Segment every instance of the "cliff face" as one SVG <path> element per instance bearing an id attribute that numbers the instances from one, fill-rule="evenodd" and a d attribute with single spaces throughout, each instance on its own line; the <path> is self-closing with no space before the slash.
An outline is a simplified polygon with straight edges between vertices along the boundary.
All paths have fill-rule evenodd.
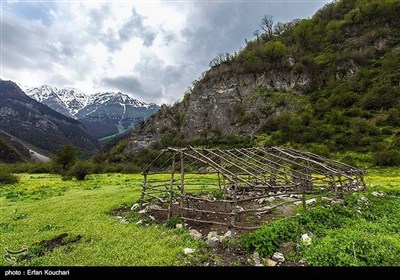
<path id="1" fill-rule="evenodd" d="M 280 113 L 284 109 L 293 108 L 300 105 L 295 96 L 300 94 L 307 87 L 310 80 L 305 73 L 296 74 L 292 71 L 282 72 L 266 72 L 254 74 L 239 74 L 231 71 L 229 67 L 223 64 L 212 68 L 202 80 L 197 83 L 191 93 L 186 95 L 182 101 L 170 107 L 165 105 L 145 123 L 138 126 L 132 133 L 126 152 L 133 152 L 139 149 L 148 147 L 158 142 L 167 135 L 178 135 L 187 142 L 196 139 L 212 139 L 229 135 L 248 136 L 253 137 L 267 118 Z M 261 88 L 263 92 L 274 91 L 294 96 L 285 104 L 281 104 L 282 109 L 275 105 L 271 111 L 266 110 L 266 103 L 274 103 L 273 97 L 266 97 L 256 93 Z"/>

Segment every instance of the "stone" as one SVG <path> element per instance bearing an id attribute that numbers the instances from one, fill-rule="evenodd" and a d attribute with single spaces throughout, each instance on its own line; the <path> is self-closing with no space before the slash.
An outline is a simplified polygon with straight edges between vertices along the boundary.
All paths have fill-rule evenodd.
<path id="1" fill-rule="evenodd" d="M 296 201 L 292 203 L 295 204 L 297 206 L 303 203 L 301 202 L 303 201 Z"/>
<path id="2" fill-rule="evenodd" d="M 156 204 L 152 204 L 147 207 L 151 210 L 160 210 L 163 208 Z"/>
<path id="3" fill-rule="evenodd" d="M 279 252 L 275 252 L 272 257 L 272 261 L 273 260 L 277 262 L 284 262 L 285 260 L 284 256 L 283 254 Z"/>
<path id="4" fill-rule="evenodd" d="M 168 234 L 165 232 L 161 232 L 160 236 L 161 235 L 162 236 L 166 236 Z"/>
<path id="5" fill-rule="evenodd" d="M 157 220 L 154 218 L 156 217 L 154 217 L 150 215 L 148 217 L 153 221 Z"/>
<path id="6" fill-rule="evenodd" d="M 252 259 L 254 263 L 255 266 L 264 266 L 261 263 L 261 261 L 259 253 L 255 251 L 252 255 Z"/>
<path id="7" fill-rule="evenodd" d="M 309 245 L 311 245 L 312 240 L 310 236 L 306 233 L 301 236 L 301 240 L 304 244 L 308 246 Z"/>
<path id="8" fill-rule="evenodd" d="M 210 231 L 207 236 L 207 238 L 208 240 L 214 237 L 217 237 L 218 239 L 218 235 L 216 231 Z"/>
<path id="9" fill-rule="evenodd" d="M 331 202 L 331 204 L 342 204 L 344 201 L 340 199 L 333 199 Z"/>
<path id="10" fill-rule="evenodd" d="M 328 202 L 332 201 L 332 199 L 327 197 L 322 197 L 321 200 L 324 201 L 328 201 Z"/>
<path id="11" fill-rule="evenodd" d="M 198 231 L 195 229 L 190 229 L 189 232 L 190 236 L 196 240 L 198 240 L 202 238 L 202 234 Z"/>
<path id="12" fill-rule="evenodd" d="M 184 248 L 183 250 L 185 255 L 192 254 L 195 252 L 195 249 L 189 248 Z"/>
<path id="13" fill-rule="evenodd" d="M 176 223 L 175 227 L 180 229 L 183 228 L 183 224 L 179 224 L 181 223 L 177 224 Z"/>
<path id="14" fill-rule="evenodd" d="M 124 218 L 121 216 L 116 216 L 116 219 L 118 219 L 122 220 Z"/>
<path id="15" fill-rule="evenodd" d="M 275 201 L 275 197 L 269 197 L 265 199 L 265 201 L 270 202 L 274 202 Z"/>
<path id="16" fill-rule="evenodd" d="M 147 210 L 145 209 L 141 210 L 137 213 L 141 215 L 148 213 L 147 212 Z"/>
<path id="17" fill-rule="evenodd" d="M 136 225 L 142 225 L 143 224 L 143 220 L 138 220 L 140 221 L 136 222 Z"/>
<path id="18" fill-rule="evenodd" d="M 261 198 L 257 200 L 258 205 L 259 204 L 263 204 L 265 200 L 265 198 Z"/>
<path id="19" fill-rule="evenodd" d="M 222 236 L 225 238 L 231 238 L 232 236 L 232 232 L 233 231 L 229 230 Z"/>
<path id="20" fill-rule="evenodd" d="M 244 208 L 240 206 L 236 206 L 236 211 L 244 211 Z"/>
<path id="21" fill-rule="evenodd" d="M 136 203 L 132 205 L 130 209 L 132 210 L 130 211 L 133 211 L 140 207 L 141 206 L 137 203 Z"/>
<path id="22" fill-rule="evenodd" d="M 357 205 L 369 204 L 369 201 L 365 196 L 361 196 L 357 201 Z"/>
<path id="23" fill-rule="evenodd" d="M 306 204 L 308 205 L 311 204 L 309 205 L 314 204 L 317 202 L 316 199 L 317 198 L 314 198 L 306 200 Z"/>
<path id="24" fill-rule="evenodd" d="M 293 198 L 297 199 L 301 197 L 299 195 L 291 194 L 290 197 Z"/>
<path id="25" fill-rule="evenodd" d="M 303 266 L 307 265 L 307 261 L 304 259 L 302 259 L 298 261 L 299 266 Z"/>
<path id="26" fill-rule="evenodd" d="M 217 247 L 219 243 L 220 242 L 218 237 L 211 237 L 209 240 L 208 238 L 206 242 L 207 246 L 212 247 Z"/>
<path id="27" fill-rule="evenodd" d="M 374 191 L 370 194 L 376 197 L 384 197 L 386 195 L 385 192 L 381 191 L 383 192 L 380 192 Z"/>
<path id="28" fill-rule="evenodd" d="M 268 266 L 272 267 L 277 265 L 277 262 L 271 259 L 267 259 L 266 262 L 267 266 Z"/>

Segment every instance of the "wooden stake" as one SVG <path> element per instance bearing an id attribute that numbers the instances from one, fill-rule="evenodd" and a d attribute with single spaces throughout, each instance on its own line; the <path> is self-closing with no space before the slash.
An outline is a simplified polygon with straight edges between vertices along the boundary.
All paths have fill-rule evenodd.
<path id="1" fill-rule="evenodd" d="M 142 207 L 145 194 L 147 181 L 147 173 L 142 174 L 144 175 L 143 184 L 142 189 L 140 203 L 139 201 L 140 207 Z"/>
<path id="2" fill-rule="evenodd" d="M 171 179 L 169 191 L 169 197 L 168 214 L 168 219 L 171 218 L 172 214 L 172 209 L 173 191 L 174 176 L 175 170 L 175 154 L 173 154 L 172 157 L 171 177 Z"/>
<path id="3" fill-rule="evenodd" d="M 180 165 L 181 173 L 180 171 L 181 187 L 181 192 L 180 203 L 181 211 L 180 215 L 183 217 L 186 216 L 182 214 L 184 207 L 184 171 L 184 153 L 182 150 L 180 153 Z M 185 219 L 183 219 L 183 227 L 185 224 Z"/>

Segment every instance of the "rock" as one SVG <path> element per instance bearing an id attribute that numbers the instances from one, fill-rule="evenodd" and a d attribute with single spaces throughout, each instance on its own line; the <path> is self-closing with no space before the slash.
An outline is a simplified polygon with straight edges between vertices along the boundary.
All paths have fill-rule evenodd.
<path id="1" fill-rule="evenodd" d="M 376 197 L 384 197 L 386 195 L 385 192 L 379 192 L 375 191 L 370 194 Z"/>
<path id="2" fill-rule="evenodd" d="M 195 252 L 195 249 L 189 248 L 184 248 L 183 250 L 185 255 L 192 254 Z"/>
<path id="3" fill-rule="evenodd" d="M 301 197 L 299 195 L 291 194 L 290 197 L 293 198 L 297 199 Z"/>
<path id="4" fill-rule="evenodd" d="M 209 240 L 214 237 L 218 238 L 219 237 L 217 233 L 218 232 L 212 231 L 210 231 L 207 236 L 208 241 Z"/>
<path id="5" fill-rule="evenodd" d="M 342 204 L 344 201 L 340 199 L 335 199 L 331 200 L 331 202 L 332 206 L 334 204 Z"/>
<path id="6" fill-rule="evenodd" d="M 218 237 L 211 237 L 209 240 L 208 238 L 206 242 L 207 246 L 212 247 L 217 247 L 219 243 L 220 242 Z"/>
<path id="7" fill-rule="evenodd" d="M 307 265 L 307 261 L 304 259 L 302 259 L 298 261 L 298 263 L 300 266 L 304 266 Z"/>
<path id="8" fill-rule="evenodd" d="M 369 201 L 365 196 L 361 196 L 357 201 L 357 205 L 359 205 L 368 204 L 369 202 Z"/>
<path id="9" fill-rule="evenodd" d="M 283 254 L 279 252 L 275 252 L 272 257 L 272 261 L 273 260 L 277 262 L 284 262 L 285 260 L 284 256 Z"/>
<path id="10" fill-rule="evenodd" d="M 332 199 L 327 197 L 322 197 L 321 200 L 324 201 L 328 201 L 328 202 L 332 201 Z"/>
<path id="11" fill-rule="evenodd" d="M 275 266 L 276 266 L 277 262 L 271 259 L 267 259 L 266 262 L 267 266 L 272 266 L 270 267 Z"/>
<path id="12" fill-rule="evenodd" d="M 157 220 L 154 218 L 156 217 L 154 217 L 150 215 L 148 217 L 153 221 Z"/>
<path id="13" fill-rule="evenodd" d="M 179 229 L 183 228 L 183 224 L 179 224 L 181 223 L 175 225 L 176 228 L 181 228 Z"/>
<path id="14" fill-rule="evenodd" d="M 265 201 L 270 202 L 274 202 L 275 201 L 275 197 L 269 197 L 265 199 Z"/>
<path id="15" fill-rule="evenodd" d="M 165 232 L 161 232 L 160 236 L 161 235 L 162 236 L 166 236 L 168 234 Z"/>
<path id="16" fill-rule="evenodd" d="M 143 224 L 143 220 L 138 220 L 140 221 L 136 222 L 136 225 L 142 225 Z"/>
<path id="17" fill-rule="evenodd" d="M 141 215 L 148 213 L 147 212 L 147 210 L 145 209 L 141 210 L 137 213 Z"/>
<path id="18" fill-rule="evenodd" d="M 240 206 L 236 206 L 236 211 L 244 211 L 244 208 Z"/>
<path id="19" fill-rule="evenodd" d="M 309 205 L 314 204 L 317 202 L 316 199 L 317 198 L 314 198 L 306 200 L 306 204 L 308 205 L 311 204 Z"/>
<path id="20" fill-rule="evenodd" d="M 265 200 L 265 198 L 261 198 L 257 200 L 256 200 L 258 204 L 263 204 Z"/>
<path id="21" fill-rule="evenodd" d="M 296 201 L 292 203 L 295 204 L 297 206 L 303 203 L 301 202 L 303 201 Z"/>
<path id="22" fill-rule="evenodd" d="M 116 216 L 116 219 L 118 219 L 122 220 L 124 218 L 121 216 Z"/>
<path id="23" fill-rule="evenodd" d="M 311 245 L 312 240 L 310 236 L 306 233 L 301 236 L 301 240 L 304 244 L 308 246 L 309 245 Z"/>
<path id="24" fill-rule="evenodd" d="M 362 214 L 361 210 L 357 209 L 356 211 L 357 212 L 355 213 Z"/>
<path id="25" fill-rule="evenodd" d="M 252 256 L 252 260 L 253 260 L 255 266 L 264 266 L 261 263 L 260 257 L 258 252 L 255 251 Z"/>
<path id="26" fill-rule="evenodd" d="M 222 236 L 225 238 L 231 238 L 232 237 L 232 233 L 231 230 L 229 230 Z"/>
<path id="27" fill-rule="evenodd" d="M 141 206 L 137 203 L 136 203 L 132 205 L 130 209 L 132 210 L 130 211 L 133 211 L 140 207 Z"/>
<path id="28" fill-rule="evenodd" d="M 147 207 L 151 210 L 160 210 L 163 208 L 156 204 L 152 204 Z"/>
<path id="29" fill-rule="evenodd" d="M 202 238 L 202 234 L 198 231 L 195 229 L 190 229 L 189 232 L 190 236 L 196 240 L 198 240 Z"/>

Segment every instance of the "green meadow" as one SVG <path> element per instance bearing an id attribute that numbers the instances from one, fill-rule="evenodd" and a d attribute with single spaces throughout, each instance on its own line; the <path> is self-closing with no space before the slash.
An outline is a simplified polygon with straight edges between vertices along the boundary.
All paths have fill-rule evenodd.
<path id="1" fill-rule="evenodd" d="M 55 266 L 164 266 L 197 265 L 193 258 L 184 255 L 183 249 L 187 247 L 197 249 L 195 253 L 197 261 L 209 258 L 210 251 L 205 249 L 205 241 L 194 241 L 184 229 L 172 229 L 164 225 L 152 224 L 148 226 L 136 225 L 137 219 L 118 219 L 110 212 L 118 208 L 131 206 L 139 200 L 143 177 L 139 174 L 90 174 L 85 181 L 63 181 L 60 176 L 51 174 L 16 174 L 21 178 L 17 184 L 0 185 L 0 244 L 0 266 L 20 265 Z M 313 233 L 313 244 L 288 254 L 288 260 L 294 262 L 299 259 L 306 259 L 309 265 L 395 265 L 400 263 L 400 183 L 400 168 L 369 169 L 366 175 L 367 191 L 350 195 L 341 206 L 344 211 L 318 204 L 306 214 L 300 224 L 305 231 Z M 272 252 L 278 249 L 281 242 L 296 242 L 296 234 L 291 233 L 285 221 L 275 221 L 244 237 L 239 243 L 239 249 L 250 255 L 255 248 L 262 257 L 268 258 Z M 60 236 L 63 238 L 61 246 L 45 250 L 42 243 Z M 11 258 L 6 256 L 10 251 L 15 252 L 27 248 L 24 257 Z M 366 196 L 369 202 L 365 205 L 357 205 L 360 196 Z M 383 191 L 386 195 L 379 198 L 370 194 L 374 191 Z"/>

